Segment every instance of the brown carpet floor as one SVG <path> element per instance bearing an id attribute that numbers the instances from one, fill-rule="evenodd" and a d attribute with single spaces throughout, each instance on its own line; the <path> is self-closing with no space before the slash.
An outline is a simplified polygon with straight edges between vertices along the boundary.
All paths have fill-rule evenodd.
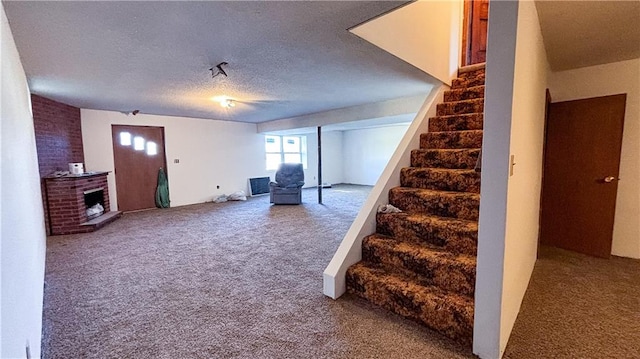
<path id="1" fill-rule="evenodd" d="M 336 186 L 324 191 L 324 205 L 317 204 L 315 190 L 304 190 L 302 206 L 270 206 L 267 196 L 252 198 L 245 202 L 211 203 L 126 214 L 119 220 L 94 233 L 48 238 L 44 308 L 43 358 L 402 358 L 467 358 L 471 356 L 455 343 L 426 328 L 349 296 L 334 301 L 322 295 L 322 273 L 365 199 L 371 187 L 357 186 Z"/>
<path id="2" fill-rule="evenodd" d="M 43 358 L 458 358 L 473 357 L 455 343 L 421 326 L 347 294 L 336 302 L 322 295 L 322 272 L 367 196 L 371 187 L 341 185 L 324 191 L 324 205 L 316 204 L 316 190 L 304 190 L 302 206 L 270 206 L 267 196 L 252 198 L 245 202 L 211 203 L 126 214 L 123 218 L 94 233 L 48 238 L 44 311 Z M 640 261 L 615 257 L 605 260 L 551 248 L 543 248 L 504 356 L 509 359 L 542 358 L 640 358 Z"/>
<path id="3" fill-rule="evenodd" d="M 526 294 L 518 317 L 504 356 L 510 359 L 533 358 L 579 358 L 583 359 L 618 358 L 640 358 L 640 260 L 615 257 L 608 259 L 599 259 L 559 249 L 542 247 Z"/>

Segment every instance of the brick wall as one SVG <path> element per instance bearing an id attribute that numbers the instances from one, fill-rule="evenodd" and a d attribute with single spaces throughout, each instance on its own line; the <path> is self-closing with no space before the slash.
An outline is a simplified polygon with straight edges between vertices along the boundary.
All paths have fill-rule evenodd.
<path id="1" fill-rule="evenodd" d="M 68 163 L 75 162 L 84 162 L 80 114 L 79 108 L 64 104 L 36 95 L 31 96 L 40 176 L 44 177 L 57 170 L 68 170 Z"/>
<path id="2" fill-rule="evenodd" d="M 31 94 L 31 98 L 40 178 L 46 176 L 57 170 L 68 170 L 68 163 L 75 162 L 84 162 L 80 114 L 79 108 L 64 104 L 36 95 Z M 51 234 L 46 198 L 44 198 L 45 188 L 43 183 L 42 188 L 47 234 Z"/>

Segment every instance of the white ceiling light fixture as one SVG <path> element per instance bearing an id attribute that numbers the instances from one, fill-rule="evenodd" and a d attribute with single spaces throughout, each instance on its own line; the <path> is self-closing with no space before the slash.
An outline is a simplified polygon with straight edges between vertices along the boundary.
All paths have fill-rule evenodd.
<path id="1" fill-rule="evenodd" d="M 235 107 L 236 103 L 236 101 L 226 96 L 216 96 L 211 98 L 211 100 L 217 102 L 224 108 L 230 108 Z"/>
<path id="2" fill-rule="evenodd" d="M 234 100 L 228 98 L 221 101 L 220 100 L 220 105 L 225 108 L 230 108 L 235 107 L 236 104 Z"/>

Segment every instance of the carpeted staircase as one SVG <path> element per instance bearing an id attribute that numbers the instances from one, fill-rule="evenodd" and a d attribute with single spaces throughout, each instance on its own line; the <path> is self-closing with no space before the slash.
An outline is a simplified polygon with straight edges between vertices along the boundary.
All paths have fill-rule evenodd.
<path id="1" fill-rule="evenodd" d="M 350 267 L 347 272 L 347 290 L 374 303 L 403 316 L 416 320 L 449 337 L 470 346 L 472 341 L 473 325 L 480 182 L 480 174 L 474 170 L 482 143 L 484 92 L 484 64 L 461 68 L 450 90 L 445 92 L 443 103 L 437 105 L 437 116 L 429 119 L 429 132 L 420 135 L 420 148 L 411 152 L 411 166 L 401 170 L 401 186 L 389 190 L 389 203 L 401 209 L 402 213 L 377 213 L 377 232 L 365 238 L 362 244 L 362 261 Z"/>

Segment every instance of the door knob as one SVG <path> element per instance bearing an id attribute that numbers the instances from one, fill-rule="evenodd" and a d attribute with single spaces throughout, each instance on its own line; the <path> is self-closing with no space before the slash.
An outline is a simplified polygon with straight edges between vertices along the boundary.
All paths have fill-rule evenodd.
<path id="1" fill-rule="evenodd" d="M 607 176 L 609 177 L 605 177 L 604 180 L 605 183 L 611 183 L 614 179 L 615 181 L 615 177 L 611 176 Z"/>

